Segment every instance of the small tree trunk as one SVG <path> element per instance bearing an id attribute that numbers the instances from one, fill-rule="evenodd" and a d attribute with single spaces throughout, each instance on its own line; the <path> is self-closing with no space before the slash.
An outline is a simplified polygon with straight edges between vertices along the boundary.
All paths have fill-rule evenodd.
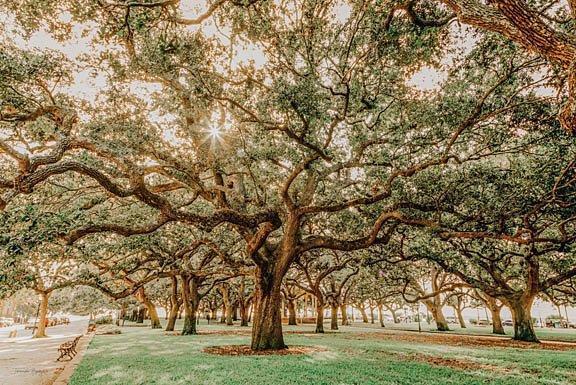
<path id="1" fill-rule="evenodd" d="M 222 307 L 222 311 L 220 319 L 220 323 L 225 324 L 226 324 L 226 305 L 223 303 Z"/>
<path id="2" fill-rule="evenodd" d="M 442 311 L 442 307 L 437 305 L 432 301 L 426 301 L 425 303 L 436 323 L 437 329 L 439 331 L 449 331 L 448 323 L 447 322 Z"/>
<path id="3" fill-rule="evenodd" d="M 347 313 L 347 308 L 346 304 L 342 304 L 340 307 L 342 320 L 341 323 L 344 326 L 350 325 L 349 324 Z"/>
<path id="4" fill-rule="evenodd" d="M 233 326 L 233 311 L 232 304 L 230 298 L 229 286 L 225 283 L 221 286 L 221 291 L 223 299 L 223 316 L 222 320 L 226 325 Z"/>
<path id="5" fill-rule="evenodd" d="M 193 335 L 197 334 L 196 323 L 196 315 L 199 302 L 197 284 L 195 280 L 187 276 L 182 276 L 182 292 L 184 312 L 184 324 L 182 332 L 182 335 Z"/>
<path id="6" fill-rule="evenodd" d="M 254 306 L 252 337 L 251 346 L 252 350 L 284 349 L 286 348 L 283 338 L 281 316 L 281 286 L 283 274 L 259 267 L 257 267 L 255 281 Z"/>
<path id="7" fill-rule="evenodd" d="M 394 324 L 398 324 L 400 322 L 398 318 L 398 316 L 396 312 L 396 310 L 389 308 L 390 312 L 391 312 Z"/>
<path id="8" fill-rule="evenodd" d="M 375 322 L 375 318 L 374 307 L 372 306 L 370 306 L 370 313 L 371 323 L 374 324 Z"/>
<path id="9" fill-rule="evenodd" d="M 358 308 L 360 312 L 362 317 L 363 323 L 369 323 L 368 317 L 365 309 L 363 305 L 358 306 Z"/>
<path id="10" fill-rule="evenodd" d="M 462 313 L 462 309 L 461 308 L 457 306 L 458 307 L 454 307 L 455 311 L 457 315 L 458 320 L 461 328 L 465 328 L 467 327 Z"/>
<path id="11" fill-rule="evenodd" d="M 137 318 L 136 323 L 143 323 L 145 318 L 146 308 L 143 306 L 139 306 L 138 310 L 138 314 Z"/>
<path id="12" fill-rule="evenodd" d="M 531 306 L 533 301 L 533 297 L 524 297 L 516 300 L 508 301 L 508 304 L 512 313 L 514 324 L 514 339 L 529 342 L 539 342 L 534 330 L 531 315 Z"/>
<path id="13" fill-rule="evenodd" d="M 181 304 L 177 301 L 173 304 L 172 305 L 168 316 L 168 320 L 167 325 L 165 330 L 168 331 L 174 331 L 175 326 Z"/>
<path id="14" fill-rule="evenodd" d="M 172 290 L 170 298 L 170 308 L 168 316 L 168 320 L 167 325 L 165 331 L 174 331 L 176 321 L 181 305 L 178 299 L 178 281 L 176 275 L 172 277 Z"/>
<path id="15" fill-rule="evenodd" d="M 226 325 L 231 326 L 233 326 L 234 325 L 233 320 L 233 311 L 232 306 L 227 306 L 226 309 Z"/>
<path id="16" fill-rule="evenodd" d="M 151 322 L 151 328 L 154 329 L 162 328 L 161 324 L 156 308 L 152 302 L 150 301 L 146 301 L 145 305 L 147 309 Z"/>
<path id="17" fill-rule="evenodd" d="M 47 337 L 46 332 L 46 325 L 48 309 L 49 297 L 49 293 L 45 292 L 41 292 L 40 295 L 41 302 L 40 303 L 38 319 L 38 325 L 35 333 L 33 338 L 40 338 Z"/>
<path id="18" fill-rule="evenodd" d="M 382 304 L 378 304 L 378 316 L 380 324 L 381 327 L 385 327 L 382 308 L 383 307 Z"/>
<path id="19" fill-rule="evenodd" d="M 249 319 L 248 311 L 248 307 L 246 302 L 243 298 L 239 301 L 239 305 L 240 319 L 241 323 L 240 326 L 248 326 Z"/>
<path id="20" fill-rule="evenodd" d="M 492 313 L 492 318 L 493 334 L 497 334 L 504 335 L 505 333 L 502 323 L 500 312 L 501 311 L 501 307 L 497 306 L 493 307 L 490 307 L 491 315 Z"/>
<path id="21" fill-rule="evenodd" d="M 243 277 L 241 278 L 238 296 L 238 303 L 241 323 L 240 326 L 248 326 L 249 319 L 248 310 L 248 305 L 249 301 L 246 300 L 245 291 L 245 278 Z"/>
<path id="22" fill-rule="evenodd" d="M 140 287 L 137 292 L 136 296 L 139 301 L 143 304 L 150 318 L 151 322 L 151 329 L 162 328 L 158 314 L 154 305 L 149 299 L 146 294 L 144 287 Z"/>
<path id="23" fill-rule="evenodd" d="M 297 325 L 296 312 L 295 300 L 293 299 L 288 299 L 287 301 L 288 315 L 288 325 Z"/>
<path id="24" fill-rule="evenodd" d="M 338 330 L 338 307 L 336 304 L 332 304 L 331 307 L 331 330 Z"/>
<path id="25" fill-rule="evenodd" d="M 316 326 L 315 333 L 324 333 L 324 307 L 323 298 L 321 301 L 320 297 L 317 297 L 316 302 Z M 318 295 L 323 295 L 319 293 Z"/>

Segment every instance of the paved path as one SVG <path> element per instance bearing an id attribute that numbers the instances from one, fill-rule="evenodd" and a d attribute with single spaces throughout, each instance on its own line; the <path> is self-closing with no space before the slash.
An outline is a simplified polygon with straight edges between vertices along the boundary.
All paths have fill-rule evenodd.
<path id="1" fill-rule="evenodd" d="M 85 333 L 87 326 L 88 320 L 72 321 L 69 325 L 61 325 L 47 328 L 48 338 L 36 339 L 31 338 L 32 330 L 18 330 L 18 338 L 7 339 L 9 331 L 0 328 L 0 385 L 50 385 L 58 373 L 63 370 L 66 362 L 57 362 L 58 354 L 57 349 L 60 344 L 71 339 L 75 336 Z"/>

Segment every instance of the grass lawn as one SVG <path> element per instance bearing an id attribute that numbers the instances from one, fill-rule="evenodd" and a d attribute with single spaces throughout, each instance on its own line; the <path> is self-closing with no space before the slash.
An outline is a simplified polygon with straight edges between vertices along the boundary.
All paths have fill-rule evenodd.
<path id="1" fill-rule="evenodd" d="M 536 327 L 535 331 L 538 337 L 543 340 L 558 341 L 572 341 L 576 342 L 576 329 L 552 328 L 540 328 Z M 489 335 L 487 336 L 493 336 L 492 331 L 492 326 L 474 326 L 470 325 L 466 328 L 461 328 L 456 324 L 449 324 L 451 331 L 447 334 Z M 397 324 L 387 323 L 385 328 L 395 330 L 405 330 L 418 331 L 418 323 L 401 323 Z M 374 324 L 369 323 L 365 324 L 357 321 L 352 327 L 366 329 L 367 328 L 371 330 L 380 329 L 378 321 Z M 421 326 L 422 331 L 436 332 L 434 323 L 428 324 L 422 321 Z M 507 325 L 504 329 L 508 337 L 513 336 L 513 327 Z"/>
<path id="2" fill-rule="evenodd" d="M 477 338 L 395 331 L 386 331 L 353 327 L 346 327 L 337 332 L 320 335 L 313 334 L 313 325 L 286 327 L 286 342 L 290 345 L 307 345 L 320 347 L 325 350 L 303 355 L 267 356 L 220 356 L 203 353 L 202 349 L 209 346 L 235 344 L 249 344 L 249 328 L 201 325 L 199 330 L 208 334 L 193 336 L 169 335 L 162 331 L 139 327 L 124 327 L 121 335 L 95 337 L 71 380 L 70 385 L 99 384 L 131 384 L 282 385 L 295 384 L 328 385 L 426 384 L 576 384 L 576 348 L 557 350 L 494 346 L 489 343 L 479 346 L 474 342 Z"/>

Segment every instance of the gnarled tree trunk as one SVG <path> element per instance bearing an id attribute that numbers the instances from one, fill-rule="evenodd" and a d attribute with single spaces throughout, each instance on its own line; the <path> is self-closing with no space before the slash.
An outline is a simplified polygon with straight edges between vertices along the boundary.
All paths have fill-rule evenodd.
<path id="1" fill-rule="evenodd" d="M 450 331 L 449 327 L 442 310 L 442 306 L 437 305 L 434 301 L 430 300 L 423 301 L 432 315 L 437 327 L 437 331 Z"/>
<path id="2" fill-rule="evenodd" d="M 539 342 L 534 329 L 531 316 L 531 307 L 533 302 L 534 296 L 523 295 L 522 297 L 514 299 L 507 299 L 507 303 L 512 313 L 514 325 L 514 339 L 529 342 Z"/>
<path id="3" fill-rule="evenodd" d="M 281 317 L 281 283 L 283 278 L 283 274 L 271 268 L 265 269 L 258 267 L 256 270 L 253 323 L 251 348 L 254 350 L 283 349 L 287 347 L 283 339 Z"/>

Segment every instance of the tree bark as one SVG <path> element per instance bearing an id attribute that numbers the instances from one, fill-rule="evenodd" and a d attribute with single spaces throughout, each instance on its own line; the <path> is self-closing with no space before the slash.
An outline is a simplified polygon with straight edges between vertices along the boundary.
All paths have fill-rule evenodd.
<path id="1" fill-rule="evenodd" d="M 316 302 L 316 326 L 315 333 L 324 333 L 324 301 L 317 297 Z M 323 294 L 319 294 L 320 296 Z"/>
<path id="2" fill-rule="evenodd" d="M 385 327 L 382 308 L 383 307 L 382 304 L 378 304 L 378 316 L 380 324 L 381 327 Z"/>
<path id="3" fill-rule="evenodd" d="M 435 320 L 438 331 L 450 331 L 448 324 L 442 311 L 442 306 L 438 306 L 432 301 L 425 301 L 426 306 L 432 315 L 433 319 Z"/>
<path id="4" fill-rule="evenodd" d="M 357 306 L 359 311 L 360 311 L 362 317 L 363 323 L 369 323 L 368 317 L 365 309 L 363 305 L 359 305 L 361 306 Z"/>
<path id="5" fill-rule="evenodd" d="M 182 332 L 182 335 L 193 335 L 197 334 L 196 323 L 196 315 L 199 303 L 197 282 L 194 279 L 187 276 L 182 276 L 182 292 L 184 311 L 184 324 Z"/>
<path id="6" fill-rule="evenodd" d="M 240 319 L 241 323 L 240 326 L 248 326 L 249 318 L 249 314 L 248 310 L 249 304 L 249 300 L 246 299 L 245 294 L 245 279 L 246 278 L 242 277 L 240 284 L 238 295 L 238 302 L 240 315 Z"/>
<path id="7" fill-rule="evenodd" d="M 230 298 L 229 288 L 227 284 L 225 282 L 222 286 L 221 291 L 223 299 L 223 320 L 225 321 L 226 325 L 231 326 L 233 325 L 233 311 L 232 304 Z"/>
<path id="8" fill-rule="evenodd" d="M 40 292 L 40 298 L 41 300 L 39 310 L 38 321 L 37 319 L 38 325 L 36 331 L 33 338 L 40 338 L 47 337 L 46 332 L 46 323 L 48 311 L 49 293 L 45 292 Z"/>
<path id="9" fill-rule="evenodd" d="M 144 323 L 146 308 L 143 306 L 139 306 L 138 311 L 136 322 L 137 323 Z"/>
<path id="10" fill-rule="evenodd" d="M 514 339 L 517 340 L 531 342 L 539 342 L 534 330 L 531 315 L 531 308 L 534 297 L 532 296 L 523 296 L 522 298 L 507 301 L 512 314 L 514 325 Z"/>
<path id="11" fill-rule="evenodd" d="M 226 306 L 223 302 L 222 307 L 222 312 L 220 320 L 220 323 L 225 324 L 226 324 Z"/>
<path id="12" fill-rule="evenodd" d="M 398 324 L 400 322 L 397 315 L 396 310 L 389 308 L 390 313 L 391 312 L 394 324 Z"/>
<path id="13" fill-rule="evenodd" d="M 344 326 L 350 325 L 349 324 L 347 313 L 347 306 L 346 304 L 342 304 L 340 307 L 341 315 L 342 319 L 341 324 Z"/>
<path id="14" fill-rule="evenodd" d="M 295 300 L 293 299 L 287 299 L 288 317 L 288 325 L 297 325 L 296 312 Z"/>
<path id="15" fill-rule="evenodd" d="M 227 283 L 223 283 L 221 288 L 222 296 L 222 301 L 223 319 L 226 325 L 230 326 L 234 325 L 233 316 L 232 301 L 230 301 L 230 289 Z"/>
<path id="16" fill-rule="evenodd" d="M 151 328 L 153 329 L 162 328 L 160 321 L 155 305 L 150 301 L 146 294 L 144 287 L 140 287 L 137 292 L 136 296 L 139 301 L 143 304 L 146 309 L 151 321 Z"/>
<path id="17" fill-rule="evenodd" d="M 465 328 L 467 327 L 463 316 L 461 308 L 457 306 L 458 307 L 454 307 L 459 323 L 461 328 Z"/>
<path id="18" fill-rule="evenodd" d="M 375 322 L 375 318 L 374 307 L 372 306 L 370 306 L 370 320 L 373 325 Z"/>
<path id="19" fill-rule="evenodd" d="M 497 307 L 489 307 L 490 310 L 492 315 L 493 330 L 493 334 L 495 334 L 504 335 L 505 333 L 502 323 L 500 312 L 501 311 L 501 307 L 495 306 Z"/>
<path id="20" fill-rule="evenodd" d="M 154 329 L 162 328 L 161 324 L 156 308 L 152 302 L 150 301 L 146 301 L 145 305 L 147 309 L 151 322 L 151 328 Z"/>
<path id="21" fill-rule="evenodd" d="M 331 330 L 338 330 L 338 307 L 336 304 L 332 304 L 331 307 Z"/>
<path id="22" fill-rule="evenodd" d="M 284 342 L 282 331 L 281 314 L 281 283 L 284 275 L 279 272 L 274 272 L 272 268 L 264 269 L 258 265 L 256 270 L 253 323 L 251 347 L 253 350 L 284 349 L 287 347 Z"/>
<path id="23" fill-rule="evenodd" d="M 172 279 L 172 291 L 170 299 L 170 308 L 167 325 L 165 331 L 174 331 L 176 320 L 177 319 L 181 304 L 178 298 L 178 282 L 177 277 L 173 276 Z"/>

